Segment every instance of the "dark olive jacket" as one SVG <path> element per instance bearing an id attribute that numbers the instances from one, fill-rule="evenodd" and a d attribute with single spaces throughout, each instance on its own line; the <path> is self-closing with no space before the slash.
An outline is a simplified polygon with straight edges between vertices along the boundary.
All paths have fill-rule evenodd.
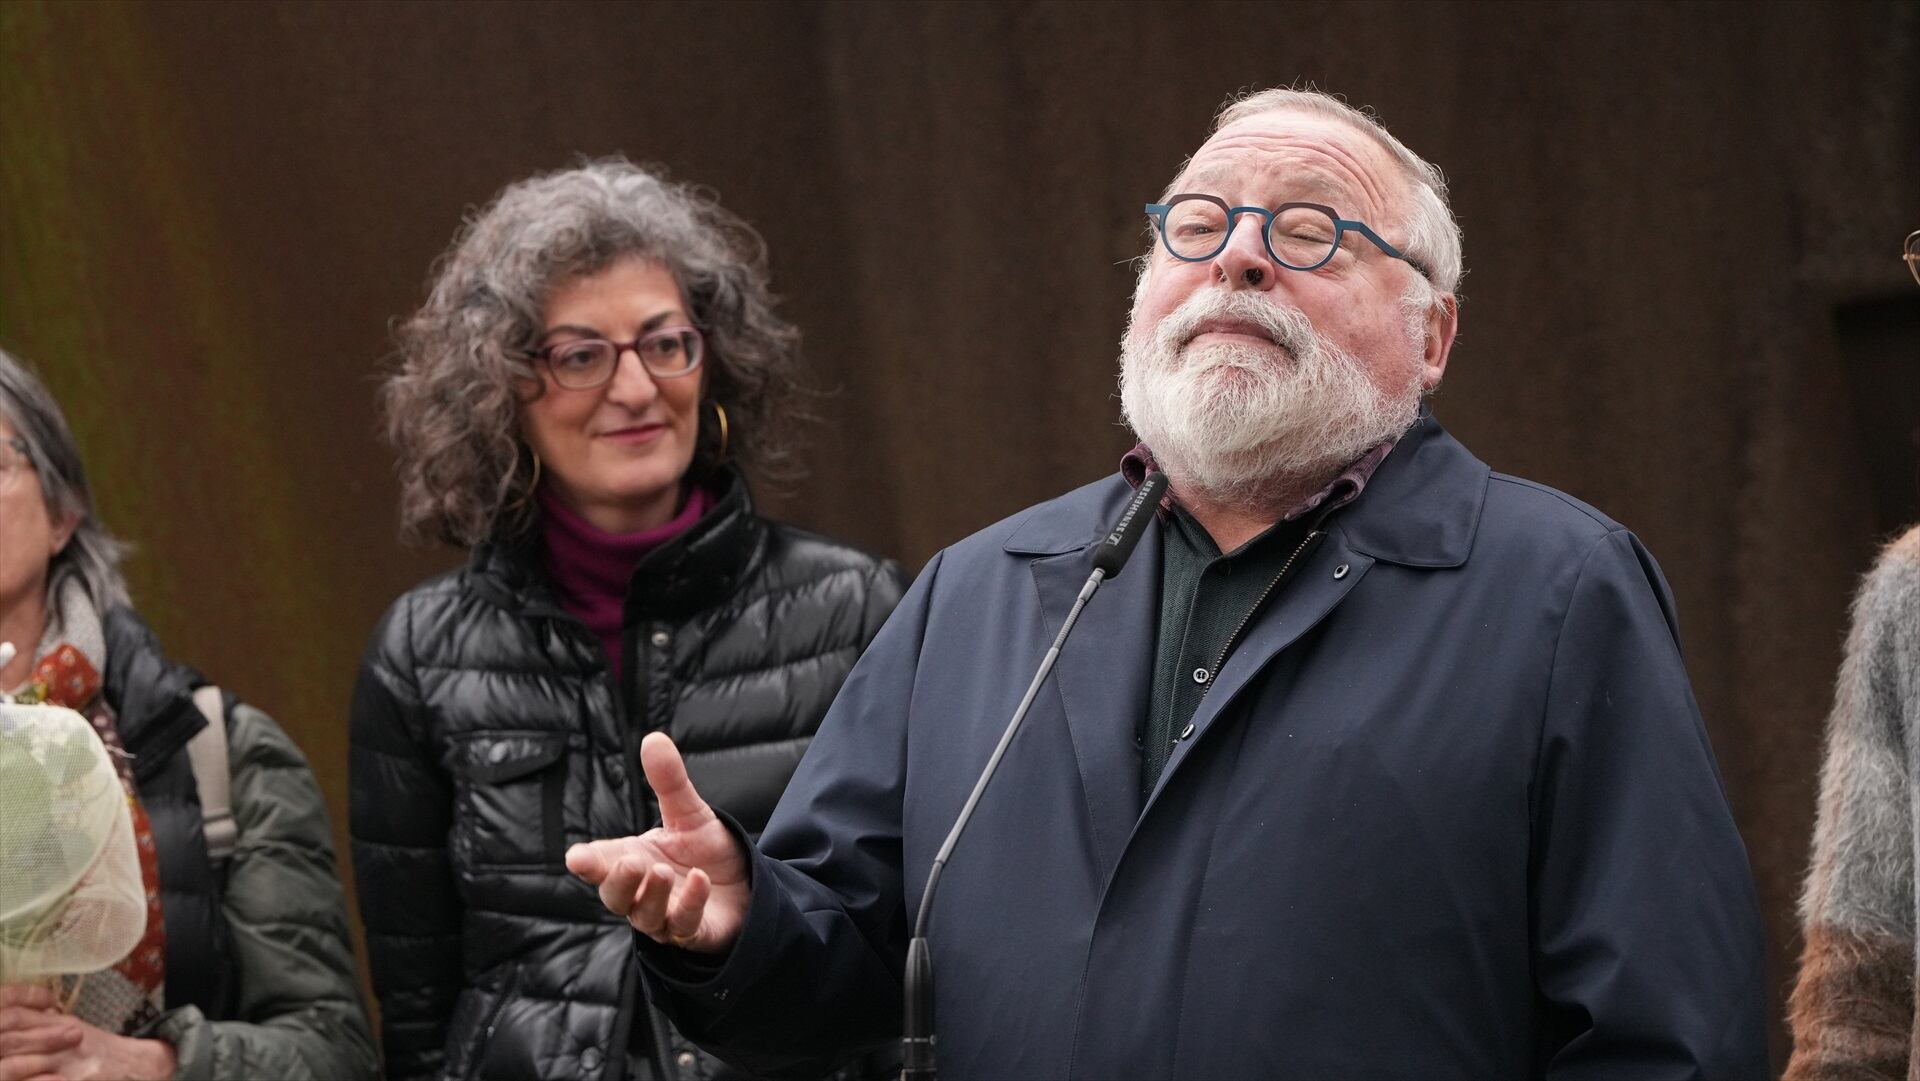
<path id="1" fill-rule="evenodd" d="M 560 605 L 542 570 L 536 538 L 481 548 L 466 566 L 405 593 L 380 621 L 363 663 L 352 705 L 351 818 L 359 892 L 390 1077 L 618 1078 L 638 1067 L 680 1079 L 707 1076 L 720 1065 L 679 1040 L 645 1005 L 630 929 L 564 870 L 563 853 L 573 842 L 641 833 L 657 816 L 636 760 L 639 741 L 649 731 L 668 731 L 683 750 L 693 780 L 710 801 L 756 832 L 763 826 L 845 676 L 899 599 L 905 583 L 897 565 L 755 515 L 744 484 L 734 475 L 696 526 L 644 559 L 629 586 L 621 684 L 617 686 L 599 641 Z"/>
<path id="2" fill-rule="evenodd" d="M 297 747 L 265 713 L 225 696 L 231 808 L 239 830 L 235 850 L 221 869 L 210 865 L 204 837 L 200 799 L 185 743 L 208 724 L 191 695 L 204 681 L 193 669 L 170 661 L 139 617 L 124 607 L 105 615 L 105 696 L 124 746 L 132 756 L 135 783 L 155 837 L 165 932 L 165 1012 L 146 1034 L 171 1041 L 178 1055 L 177 1077 L 189 1081 L 259 1078 L 371 1079 L 377 1072 L 376 1054 L 362 1003 L 324 803 L 312 772 Z"/>

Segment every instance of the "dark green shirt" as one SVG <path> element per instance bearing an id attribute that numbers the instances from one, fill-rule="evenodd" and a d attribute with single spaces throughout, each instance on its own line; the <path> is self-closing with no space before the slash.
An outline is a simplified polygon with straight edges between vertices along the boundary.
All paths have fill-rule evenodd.
<path id="1" fill-rule="evenodd" d="M 1176 505 L 1168 516 L 1163 543 L 1161 601 L 1154 671 L 1142 747 L 1141 794 L 1149 796 L 1177 741 L 1191 733 L 1191 720 L 1234 642 L 1272 591 L 1278 590 L 1282 576 L 1319 523 L 1321 515 L 1277 523 L 1233 552 L 1222 555 L 1205 528 Z"/>
<path id="2" fill-rule="evenodd" d="M 1397 440 L 1387 440 L 1359 458 L 1322 490 L 1283 516 L 1279 522 L 1232 553 L 1222 554 L 1204 528 L 1170 498 L 1163 502 L 1163 575 L 1154 669 L 1145 727 L 1136 737 L 1141 749 L 1141 794 L 1148 799 L 1177 742 L 1192 733 L 1191 719 L 1242 632 L 1295 565 L 1294 559 L 1333 513 L 1357 499 L 1377 467 L 1389 456 Z M 1135 488 L 1156 465 L 1143 442 L 1122 458 L 1122 473 Z"/>

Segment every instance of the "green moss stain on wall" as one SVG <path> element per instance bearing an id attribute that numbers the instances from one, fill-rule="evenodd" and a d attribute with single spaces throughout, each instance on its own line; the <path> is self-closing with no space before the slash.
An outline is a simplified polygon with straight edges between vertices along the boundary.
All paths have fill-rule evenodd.
<path id="1" fill-rule="evenodd" d="M 308 529 L 288 455 L 279 450 L 271 389 L 273 349 L 253 316 L 248 269 L 227 257 L 227 224 L 201 177 L 191 110 L 144 42 L 143 10 L 131 5 L 0 4 L 0 338 L 27 355 L 46 376 L 75 427 L 105 521 L 139 545 L 128 571 L 136 601 L 166 640 L 265 655 L 270 685 L 235 688 L 286 718 L 337 718 L 341 703 L 336 688 L 354 658 L 326 655 L 301 628 L 329 625 L 324 563 L 312 556 L 326 541 Z M 219 611 L 192 581 L 219 580 Z"/>
<path id="2" fill-rule="evenodd" d="M 79 441 L 91 460 L 96 499 L 113 520 L 145 520 L 153 512 L 155 488 L 138 472 L 114 467 L 138 460 L 138 434 L 113 420 L 125 410 L 110 369 L 95 360 L 110 349 L 110 328 L 105 301 L 108 287 L 97 258 L 103 247 L 98 217 L 89 211 L 77 149 L 90 135 L 89 83 L 75 77 L 74 54 L 97 43 L 63 34 L 50 3 L 0 3 L 0 342 L 27 355 L 60 400 Z M 95 65 L 112 65 L 116 58 L 95 55 Z"/>

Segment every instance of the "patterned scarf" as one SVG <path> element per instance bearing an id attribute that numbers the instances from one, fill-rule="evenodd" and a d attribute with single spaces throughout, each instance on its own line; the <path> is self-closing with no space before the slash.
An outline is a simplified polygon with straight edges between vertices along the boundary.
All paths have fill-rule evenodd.
<path id="1" fill-rule="evenodd" d="M 128 799 L 147 904 L 146 930 L 128 956 L 104 971 L 60 977 L 59 991 L 71 1014 L 108 1032 L 129 1035 L 150 1023 L 164 1008 L 164 933 L 157 852 L 149 819 L 138 798 L 128 754 L 120 740 L 111 710 L 101 693 L 105 663 L 102 619 L 77 583 L 68 583 L 61 591 L 25 686 L 12 694 L 16 700 L 64 706 L 87 717 L 109 751 Z"/>

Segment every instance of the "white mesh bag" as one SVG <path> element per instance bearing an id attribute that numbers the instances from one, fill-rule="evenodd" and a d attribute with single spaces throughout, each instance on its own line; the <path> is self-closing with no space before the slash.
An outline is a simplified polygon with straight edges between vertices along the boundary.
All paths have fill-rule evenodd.
<path id="1" fill-rule="evenodd" d="M 85 718 L 63 707 L 12 704 L 0 696 L 0 984 L 99 971 L 127 956 L 144 933 L 147 907 L 127 797 L 103 742 Z"/>

